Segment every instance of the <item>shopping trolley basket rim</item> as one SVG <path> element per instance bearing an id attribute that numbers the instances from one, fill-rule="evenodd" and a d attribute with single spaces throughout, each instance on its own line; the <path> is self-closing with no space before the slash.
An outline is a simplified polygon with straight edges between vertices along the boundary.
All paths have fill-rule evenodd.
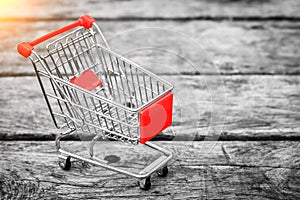
<path id="1" fill-rule="evenodd" d="M 132 112 L 136 112 L 144 108 L 150 104 L 163 96 L 172 90 L 174 86 L 172 84 L 146 69 L 131 61 L 123 56 L 120 55 L 108 49 L 97 43 L 95 46 L 97 47 L 101 47 L 102 48 L 110 53 L 114 54 L 116 56 L 121 60 L 126 62 L 140 69 L 147 74 L 152 76 L 156 78 L 165 84 L 169 86 L 169 88 L 165 91 L 158 95 L 154 98 L 151 99 L 147 102 L 136 108 L 128 107 L 117 102 L 111 100 L 102 96 L 96 94 L 91 91 L 86 90 L 59 77 L 54 75 L 53 77 L 56 79 L 69 86 L 75 88 L 79 90 L 102 100 L 106 102 L 110 103 L 123 109 L 128 110 Z M 38 59 L 41 64 L 44 65 L 45 59 L 49 57 L 50 56 L 50 52 L 46 55 L 41 55 L 37 54 L 34 50 L 32 52 Z M 46 72 L 42 72 L 44 76 L 45 76 L 49 77 Z"/>
<path id="2" fill-rule="evenodd" d="M 141 70 L 148 75 L 156 78 L 165 84 L 169 86 L 168 92 L 172 90 L 174 86 L 169 82 L 163 79 L 157 75 L 146 69 L 142 67 L 134 62 L 119 54 L 105 47 L 98 43 L 95 43 L 95 44 L 91 46 L 91 48 L 95 47 L 99 47 L 103 49 L 109 53 L 112 54 L 117 57 L 121 60 L 124 61 L 129 64 L 132 65 L 137 68 Z M 49 50 L 47 55 L 43 55 L 43 57 L 44 59 L 50 57 L 50 54 L 57 51 L 61 50 L 66 46 L 68 45 L 64 44 L 61 48 L 60 46 L 58 49 Z M 47 49 L 49 45 L 54 43 L 55 41 L 50 43 L 46 46 Z M 165 92 L 160 95 L 158 96 L 163 96 L 161 95 L 166 93 Z M 142 105 L 140 108 L 143 107 Z M 55 40 L 57 41 L 59 40 Z"/>
<path id="3" fill-rule="evenodd" d="M 136 112 L 142 109 L 163 96 L 167 93 L 173 90 L 173 85 L 167 81 L 163 79 L 157 75 L 146 69 L 142 67 L 134 62 L 115 52 L 106 47 L 105 47 L 98 43 L 94 42 L 90 47 L 93 48 L 97 47 L 100 48 L 113 55 L 122 61 L 135 67 L 139 69 L 144 73 L 150 76 L 155 78 L 164 84 L 168 86 L 168 87 L 165 91 L 158 95 L 156 97 L 149 100 L 147 102 L 136 108 L 130 107 L 126 107 L 126 106 L 114 101 L 104 97 L 96 94 L 91 91 L 86 90 L 74 84 L 72 84 L 65 80 L 59 77 L 54 75 L 55 79 L 61 81 L 71 87 L 75 88 L 79 90 L 87 93 L 106 102 L 108 102 L 114 105 L 130 111 L 132 112 Z M 34 55 L 38 58 L 39 62 L 43 65 L 47 58 L 51 56 L 51 54 L 60 50 L 68 46 L 68 42 L 55 49 L 49 50 L 49 46 L 54 44 L 60 40 L 62 38 L 58 38 L 51 42 L 46 45 L 46 48 L 48 52 L 46 55 L 40 55 L 38 54 L 34 51 L 32 51 Z M 67 38 L 71 35 L 84 28 L 80 27 L 70 32 L 63 36 L 63 38 Z M 84 37 L 88 34 L 87 33 L 83 33 L 83 34 L 74 38 L 73 42 L 80 37 Z M 91 28 L 87 30 L 94 30 Z M 96 34 L 97 32 L 98 31 L 94 32 Z M 30 58 L 32 58 L 31 55 Z"/>
<path id="4" fill-rule="evenodd" d="M 165 84 L 169 86 L 168 92 L 169 90 L 170 92 L 173 88 L 173 85 L 169 82 L 161 78 L 155 74 L 148 70 L 144 68 L 130 60 L 106 47 L 105 47 L 100 44 L 95 42 L 91 47 L 92 48 L 96 46 L 97 47 L 99 47 L 103 49 L 109 53 L 112 54 L 117 57 L 121 60 L 125 61 L 127 63 L 132 65 L 137 68 L 142 70 L 145 73 L 156 78 Z M 57 49 L 49 50 L 49 46 L 53 45 L 54 44 L 60 40 L 62 38 L 59 38 L 51 42 L 46 45 L 46 49 L 48 50 L 48 54 L 43 57 L 45 58 L 49 57 L 51 53 L 61 50 L 67 46 L 67 44 L 63 44 L 62 46 Z M 65 38 L 69 37 L 68 36 L 73 34 L 82 29 L 85 30 L 86 30 L 84 27 L 80 27 L 70 32 L 63 36 Z M 83 33 L 80 37 L 83 37 L 88 34 L 87 33 Z M 93 30 L 92 27 L 88 30 Z M 94 32 L 95 35 L 98 32 Z M 75 40 L 77 39 L 79 38 L 75 38 Z M 77 41 L 72 41 L 75 42 Z"/>

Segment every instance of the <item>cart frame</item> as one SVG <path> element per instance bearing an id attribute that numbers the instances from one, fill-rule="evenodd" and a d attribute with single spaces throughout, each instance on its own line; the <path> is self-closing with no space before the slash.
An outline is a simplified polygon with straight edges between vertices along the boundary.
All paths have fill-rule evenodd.
<path id="1" fill-rule="evenodd" d="M 18 51 L 23 56 L 30 59 L 34 67 L 42 92 L 44 96 L 55 126 L 62 131 L 56 138 L 55 142 L 61 168 L 67 170 L 71 167 L 71 158 L 76 159 L 98 166 L 120 173 L 140 179 L 139 184 L 141 189 L 148 190 L 151 186 L 150 177 L 152 173 L 157 172 L 159 176 L 166 176 L 168 172 L 167 164 L 172 158 L 172 152 L 161 147 L 147 140 L 143 144 L 164 154 L 138 173 L 134 173 L 108 164 L 107 161 L 94 157 L 93 147 L 100 137 L 105 137 L 116 140 L 137 144 L 140 140 L 140 111 L 150 106 L 155 102 L 164 101 L 162 105 L 170 102 L 164 99 L 173 89 L 173 85 L 159 77 L 120 55 L 110 50 L 110 48 L 100 29 L 93 18 L 88 15 L 82 15 L 76 22 L 52 32 L 30 42 L 23 42 L 18 45 Z M 100 87 L 99 94 L 82 88 L 69 82 L 70 78 L 67 75 L 71 72 L 65 68 L 64 63 L 68 63 L 75 62 L 75 59 L 71 60 L 67 57 L 64 61 L 59 56 L 60 66 L 65 72 L 64 76 L 58 69 L 57 64 L 51 55 L 62 50 L 65 52 L 65 45 L 58 46 L 60 40 L 65 39 L 66 36 L 77 34 L 81 29 L 90 30 L 92 36 L 98 33 L 106 47 L 101 46 L 94 37 L 94 46 L 87 48 L 101 48 L 101 52 L 105 62 L 105 56 L 103 52 L 107 52 L 111 60 L 116 60 L 117 64 L 116 70 L 112 61 L 111 64 L 111 71 L 103 69 L 99 74 L 104 73 L 106 82 Z M 84 157 L 65 150 L 61 148 L 61 139 L 65 138 L 73 134 L 80 129 L 95 135 L 91 141 L 89 150 L 90 158 Z M 40 55 L 34 50 L 35 46 L 53 37 L 74 29 L 79 26 L 83 27 L 75 30 L 47 45 L 48 54 L 46 56 Z M 144 83 L 143 87 L 144 91 L 134 89 L 136 83 L 142 80 L 137 73 L 142 69 Z M 51 101 L 49 97 L 57 101 L 61 111 L 60 113 L 54 111 Z M 71 40 L 74 44 L 80 40 L 86 43 L 90 36 L 80 35 L 80 37 Z M 44 82 L 43 78 L 49 80 L 52 88 L 52 93 L 48 92 L 44 86 Z M 129 85 L 126 69 L 129 67 L 126 64 L 130 66 L 130 71 L 132 80 Z M 93 98 L 100 102 L 101 110 L 91 109 L 96 107 Z M 119 103 L 125 100 L 130 100 L 130 106 L 123 105 Z M 48 64 L 47 59 L 53 59 L 54 69 Z M 127 88 L 128 92 L 126 93 L 123 84 L 123 80 L 127 80 Z M 64 119 L 65 123 L 60 124 L 57 120 L 59 117 Z M 96 115 L 100 124 L 94 125 Z M 164 124 L 160 130 L 164 129 L 171 124 Z M 80 53 L 77 53 L 77 59 L 81 62 Z M 72 67 L 72 75 L 78 74 Z M 132 71 L 136 72 L 136 79 L 134 80 Z M 148 82 L 145 81 L 145 77 L 150 77 Z M 119 102 L 114 101 L 119 95 Z M 123 69 L 119 63 L 118 62 L 123 62 Z M 153 81 L 157 84 L 154 90 Z M 122 83 L 122 88 L 116 85 Z M 85 107 L 79 103 L 85 102 Z M 123 118 L 118 115 L 123 112 Z M 133 103 L 136 103 L 136 107 L 132 107 Z M 113 75 L 109 75 L 108 72 L 113 72 Z M 120 91 L 123 89 L 123 97 Z M 104 106 L 107 110 L 102 110 Z M 56 45 L 54 49 L 52 45 Z M 99 130 L 102 134 L 98 134 Z"/>

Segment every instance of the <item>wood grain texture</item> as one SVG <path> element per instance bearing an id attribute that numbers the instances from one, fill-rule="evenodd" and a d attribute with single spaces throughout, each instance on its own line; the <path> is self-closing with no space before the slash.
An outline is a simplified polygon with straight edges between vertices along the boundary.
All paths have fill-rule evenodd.
<path id="1" fill-rule="evenodd" d="M 299 22 L 246 22 L 248 23 L 234 22 L 192 21 L 186 22 L 167 22 L 163 21 L 147 22 L 126 21 L 120 22 L 115 22 L 99 21 L 98 23 L 102 28 L 113 50 L 158 74 L 231 74 L 300 74 L 300 60 L 299 56 L 300 52 L 299 46 L 300 26 Z M 33 71 L 31 63 L 19 55 L 16 50 L 16 45 L 22 41 L 29 41 L 71 22 L 62 20 L 63 21 L 47 22 L 42 21 L 36 22 L 0 22 L 0 38 L 3 42 L 0 45 L 0 76 L 32 75 Z M 45 49 L 42 45 L 40 49 Z"/>
<path id="2" fill-rule="evenodd" d="M 163 139 L 186 140 L 202 140 L 211 137 L 215 137 L 224 140 L 292 140 L 299 139 L 300 100 L 299 96 L 300 92 L 300 76 L 224 76 L 220 77 L 214 76 L 163 76 L 161 77 L 173 83 L 175 87 L 174 92 L 175 98 L 173 120 L 173 128 L 161 134 L 158 138 Z M 55 130 L 46 105 L 35 77 L 8 77 L 0 79 L 0 114 L 0 138 L 4 140 L 30 140 L 34 139 L 39 140 L 53 140 L 58 130 Z"/>
<path id="3" fill-rule="evenodd" d="M 76 18 L 80 15 L 88 13 L 98 18 L 113 19 L 143 19 L 147 20 L 156 19 L 184 19 L 188 20 L 193 19 L 234 19 L 238 20 L 243 19 L 280 19 L 284 18 L 291 19 L 298 19 L 300 15 L 298 9 L 300 5 L 299 1 L 295 0 L 266 0 L 262 1 L 244 0 L 216 0 L 212 1 L 208 0 L 203 0 L 199 1 L 195 0 L 184 1 L 176 0 L 171 2 L 167 0 L 160 0 L 146 1 L 148 0 L 112 1 L 107 0 L 101 1 L 90 1 L 86 2 L 67 0 L 69 1 L 55 0 L 50 2 L 45 0 L 18 0 L 2 5 L 0 18 L 5 19 L 9 18 L 20 19 L 49 19 Z"/>
<path id="4" fill-rule="evenodd" d="M 130 198 L 135 199 L 141 198 L 146 199 L 263 199 L 299 199 L 300 171 L 299 142 L 191 142 L 158 142 L 156 143 L 167 148 L 174 152 L 175 157 L 169 165 L 170 172 L 166 178 L 159 179 L 156 175 L 152 175 L 152 189 L 146 192 L 139 190 L 135 179 L 121 175 L 81 162 L 75 161 L 70 171 L 62 171 L 58 166 L 53 142 L 15 142 L 1 142 L 0 177 L 1 186 L 0 195 L 4 197 L 19 197 L 27 198 L 30 194 L 30 199 L 106 199 L 115 198 L 126 199 Z M 97 143 L 97 157 L 117 156 L 121 159 L 112 165 L 134 168 L 145 165 L 149 160 L 151 152 L 143 147 L 134 147 L 112 142 Z M 78 142 L 66 142 L 66 145 L 80 155 L 83 151 L 84 144 Z"/>

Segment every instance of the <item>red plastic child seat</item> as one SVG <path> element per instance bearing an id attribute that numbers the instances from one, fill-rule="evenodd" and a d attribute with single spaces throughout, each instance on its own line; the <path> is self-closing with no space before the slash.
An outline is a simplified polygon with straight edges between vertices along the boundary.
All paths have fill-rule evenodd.
<path id="1" fill-rule="evenodd" d="M 87 90 L 91 91 L 98 87 L 102 85 L 102 82 L 93 71 L 89 70 L 85 70 L 79 77 L 76 77 L 76 76 L 71 79 L 70 82 L 78 86 Z"/>

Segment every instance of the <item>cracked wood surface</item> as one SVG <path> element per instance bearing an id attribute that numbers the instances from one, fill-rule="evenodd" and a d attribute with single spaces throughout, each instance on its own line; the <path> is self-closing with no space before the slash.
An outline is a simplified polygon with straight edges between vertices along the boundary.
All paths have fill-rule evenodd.
<path id="1" fill-rule="evenodd" d="M 299 138 L 300 100 L 299 102 L 300 86 L 300 80 L 299 76 L 222 76 L 223 81 L 217 76 L 163 76 L 161 77 L 175 84 L 174 94 L 175 96 L 173 122 L 173 127 L 162 134 L 156 139 L 171 139 L 175 136 L 176 140 L 203 140 L 206 136 L 215 138 L 219 135 L 221 140 L 294 140 Z M 0 104 L 0 139 L 5 140 L 30 140 L 34 139 L 39 140 L 53 140 L 57 131 L 54 127 L 48 109 L 44 100 L 37 81 L 35 77 L 3 77 L 0 80 L 1 89 Z"/>
<path id="2" fill-rule="evenodd" d="M 155 0 L 149 1 L 145 0 L 113 1 L 108 0 L 100 1 L 89 1 L 55 0 L 51 1 L 43 0 L 17 0 L 11 2 L 11 6 L 6 5 L 6 9 L 2 9 L 0 13 L 0 19 L 29 19 L 33 20 L 38 19 L 51 19 L 76 18 L 84 13 L 88 13 L 98 18 L 127 20 L 128 19 L 144 20 L 171 19 L 183 20 L 200 19 L 233 19 L 238 20 L 253 19 L 257 20 L 274 19 L 278 20 L 283 19 L 296 20 L 300 18 L 299 9 L 300 4 L 298 0 L 264 0 L 260 1 L 254 0 L 203 0 L 199 1 L 195 0 L 183 1 L 179 0 L 175 0 L 171 2 L 167 0 Z"/>
<path id="3" fill-rule="evenodd" d="M 123 199 L 130 198 L 136 199 L 140 198 L 151 199 L 236 199 L 300 199 L 300 165 L 299 142 L 285 141 L 270 142 L 266 141 L 258 142 L 177 142 L 154 142 L 169 149 L 173 152 L 175 157 L 169 165 L 169 175 L 165 178 L 159 178 L 155 175 L 152 176 L 152 188 L 146 192 L 139 189 L 135 179 L 111 172 L 98 167 L 77 161 L 74 162 L 70 171 L 62 171 L 57 164 L 57 158 L 53 142 L 34 142 L 18 141 L 6 142 L 2 141 L 0 147 L 1 154 L 0 167 L 0 182 L 4 183 L 0 190 L 2 198 L 15 196 L 24 198 L 30 195 L 30 199 L 94 199 L 119 198 Z M 118 158 L 115 162 L 111 161 L 111 165 L 126 167 L 126 169 L 135 170 L 142 167 L 157 156 L 143 146 L 135 146 L 122 144 L 114 142 L 98 142 L 95 147 L 97 157 L 104 159 L 114 156 Z M 85 151 L 85 142 L 63 142 L 65 146 L 73 152 L 83 155 Z"/>
<path id="4" fill-rule="evenodd" d="M 299 75 L 300 53 L 300 42 L 299 38 L 300 34 L 300 26 L 299 22 L 291 22 L 287 21 L 281 22 L 276 21 L 235 22 L 226 21 L 222 22 L 210 21 L 190 21 L 186 22 L 170 21 L 149 21 L 121 21 L 123 22 L 98 21 L 113 50 L 158 74 L 172 75 L 177 74 L 189 74 L 193 75 L 206 74 L 290 74 Z M 19 55 L 16 50 L 16 45 L 20 42 L 25 41 L 29 41 L 53 30 L 71 23 L 71 21 L 62 20 L 56 21 L 19 22 L 17 21 L 9 22 L 0 22 L 0 39 L 6 42 L 0 43 L 0 76 L 4 76 L 33 75 L 34 73 L 30 62 Z M 41 44 L 40 49 L 46 48 Z"/>

